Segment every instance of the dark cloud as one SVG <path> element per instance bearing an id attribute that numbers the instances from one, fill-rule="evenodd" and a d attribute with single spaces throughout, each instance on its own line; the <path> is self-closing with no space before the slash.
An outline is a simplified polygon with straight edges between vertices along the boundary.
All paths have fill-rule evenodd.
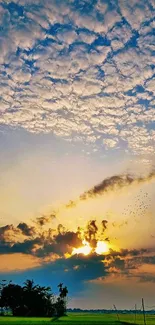
<path id="1" fill-rule="evenodd" d="M 102 232 L 104 232 L 107 228 L 108 221 L 106 220 L 102 220 Z"/>
<path id="2" fill-rule="evenodd" d="M 67 233 L 61 234 L 59 233 L 55 238 L 56 241 L 58 245 L 61 244 L 66 245 L 66 244 L 71 247 L 79 247 L 82 243 L 81 239 L 78 237 L 78 233 L 73 232 L 69 231 L 65 232 Z"/>
<path id="3" fill-rule="evenodd" d="M 82 228 L 82 236 L 81 231 L 79 227 L 76 232 L 65 230 L 64 226 L 60 224 L 55 232 L 50 228 L 46 231 L 38 232 L 38 228 L 28 226 L 26 223 L 21 223 L 16 227 L 9 225 L 0 228 L 0 254 L 12 254 L 21 253 L 38 257 L 43 261 L 45 270 L 50 270 L 51 274 L 57 274 L 64 278 L 64 280 L 70 282 L 76 292 L 75 283 L 79 283 L 79 288 L 84 286 L 87 281 L 92 281 L 100 277 L 104 283 L 104 278 L 112 274 L 118 274 L 130 278 L 135 277 L 139 281 L 149 281 L 154 282 L 154 275 L 144 272 L 137 273 L 137 271 L 143 264 L 150 266 L 155 264 L 155 248 L 141 249 L 134 249 L 130 250 L 126 249 L 121 249 L 117 251 L 110 249 L 108 254 L 99 255 L 93 252 L 86 256 L 80 254 L 70 255 L 70 257 L 66 256 L 66 253 L 71 254 L 73 249 L 82 245 L 83 234 L 93 247 L 95 247 L 97 240 L 99 228 L 95 220 L 91 220 L 84 231 Z M 17 241 L 16 237 L 20 234 L 28 237 L 22 241 Z M 108 226 L 106 220 L 102 220 L 102 225 L 104 232 Z M 12 236 L 10 240 L 8 240 L 9 236 Z"/>
<path id="4" fill-rule="evenodd" d="M 101 276 L 105 276 L 108 272 L 108 268 L 104 265 L 103 260 L 103 256 L 101 256 L 94 254 L 86 256 L 85 256 L 81 254 L 79 255 L 75 255 L 68 259 L 61 259 L 56 261 L 53 266 L 53 271 L 57 270 L 59 273 L 61 269 L 67 275 L 65 276 L 73 280 L 76 284 L 82 282 L 89 281 Z"/>
<path id="5" fill-rule="evenodd" d="M 38 257 L 39 256 L 47 256 L 47 255 L 52 253 L 57 254 L 61 257 L 62 257 L 67 253 L 71 254 L 73 247 L 78 247 L 82 245 L 82 241 L 81 240 L 78 236 L 78 233 L 69 231 L 67 231 L 63 233 L 57 232 L 59 233 L 53 236 L 55 237 L 50 238 L 50 240 L 46 238 L 44 240 L 42 243 L 42 248 L 39 248 L 36 253 Z"/>
<path id="6" fill-rule="evenodd" d="M 98 228 L 96 224 L 96 220 L 92 220 L 88 222 L 87 228 L 85 232 L 85 238 L 90 244 L 94 246 L 95 245 L 96 247 L 96 236 L 98 232 Z"/>
<path id="7" fill-rule="evenodd" d="M 51 214 L 48 216 L 49 215 L 44 215 L 40 217 L 38 217 L 36 218 L 35 223 L 40 226 L 43 226 L 51 222 L 52 222 L 52 220 L 56 218 L 55 214 Z"/>
<path id="8" fill-rule="evenodd" d="M 61 224 L 59 224 L 57 229 L 59 234 L 63 234 L 65 231 L 65 227 Z"/>
<path id="9" fill-rule="evenodd" d="M 104 282 L 104 278 L 110 274 L 115 273 L 122 274 L 127 277 L 137 277 L 137 281 L 153 281 L 153 278 L 143 273 L 134 275 L 135 270 L 144 264 L 153 265 L 155 264 L 155 248 L 139 249 L 134 249 L 130 250 L 126 249 L 121 249 L 117 251 L 110 249 L 108 254 L 103 254 L 99 255 L 94 253 L 98 240 L 110 240 L 105 236 L 108 228 L 108 221 L 104 218 L 99 225 L 95 219 L 89 221 L 84 229 L 78 227 L 76 231 L 70 231 L 65 228 L 63 224 L 58 224 L 57 228 L 55 229 L 44 227 L 53 220 L 53 216 L 41 216 L 34 221 L 34 226 L 31 226 L 26 223 L 19 223 L 16 227 L 12 225 L 7 225 L 0 228 L 0 254 L 12 254 L 21 253 L 31 255 L 37 257 L 42 260 L 45 266 L 53 272 L 64 272 L 66 278 L 71 280 L 73 283 L 79 281 L 81 284 L 101 277 Z M 84 238 L 88 242 L 92 248 L 92 252 L 87 256 L 80 254 L 71 255 L 74 248 L 82 247 Z"/>
<path id="10" fill-rule="evenodd" d="M 137 249 L 131 250 L 123 249 L 119 252 L 115 251 L 110 251 L 110 253 L 106 256 L 105 257 L 104 262 L 109 274 L 117 274 L 125 276 L 127 278 L 133 278 L 133 277 L 137 279 L 137 281 L 144 282 L 155 282 L 154 272 L 155 262 L 155 246 L 154 248 L 144 249 Z M 144 264 L 145 268 L 143 269 Z M 153 266 L 153 270 L 152 272 L 152 268 Z"/>
<path id="11" fill-rule="evenodd" d="M 71 253 L 73 248 L 74 247 L 78 247 L 83 244 L 81 239 L 79 231 L 75 232 L 67 231 L 63 225 L 59 224 L 56 230 L 50 229 L 40 231 L 40 223 L 38 224 L 38 218 L 37 220 L 37 224 L 39 226 L 33 227 L 30 226 L 25 223 L 21 223 L 16 227 L 11 226 L 13 225 L 9 225 L 0 228 L 0 253 L 22 253 L 33 254 L 37 256 L 47 256 L 52 253 L 60 255 L 62 257 L 66 253 Z M 22 240 L 22 241 L 18 239 L 17 235 L 21 235 L 22 234 L 28 238 Z"/>
<path id="12" fill-rule="evenodd" d="M 107 192 L 112 191 L 118 190 L 122 188 L 127 187 L 133 184 L 139 184 L 144 183 L 151 180 L 155 178 L 155 171 L 152 171 L 148 176 L 142 177 L 137 177 L 129 175 L 118 175 L 106 178 L 107 179 L 103 180 L 100 184 L 96 185 L 91 189 L 82 194 L 80 197 L 81 200 L 84 200 L 90 197 L 94 197 L 98 195 L 102 195 Z"/>
<path id="13" fill-rule="evenodd" d="M 85 229 L 80 229 L 80 227 L 77 228 L 77 231 L 69 231 L 61 224 L 58 225 L 57 229 L 48 228 L 47 230 L 44 229 L 40 230 L 40 222 L 38 225 L 38 217 L 37 219 L 36 226 L 30 226 L 25 223 L 20 223 L 16 228 L 12 225 L 8 225 L 0 228 L 0 254 L 9 253 L 22 253 L 31 254 L 40 257 L 44 257 L 48 256 L 52 254 L 56 254 L 63 259 L 67 253 L 71 254 L 74 248 L 82 247 L 83 238 L 87 241 L 93 249 L 93 252 L 96 247 L 98 240 L 110 241 L 105 235 L 108 223 L 106 219 L 102 220 L 101 225 L 97 225 L 96 220 L 90 220 L 87 225 Z M 151 251 L 147 249 L 132 250 L 122 249 L 119 251 L 115 251 L 110 248 L 109 254 L 106 255 L 106 260 L 110 263 L 118 258 L 124 260 L 128 258 L 139 258 L 139 256 L 147 256 Z M 21 240 L 21 235 L 24 236 Z"/>
<path id="14" fill-rule="evenodd" d="M 124 175 L 116 175 L 109 177 L 105 179 L 100 183 L 94 186 L 94 187 L 80 195 L 79 199 L 74 201 L 69 201 L 69 202 L 66 206 L 66 208 L 70 208 L 75 207 L 80 200 L 82 201 L 86 200 L 90 198 L 95 198 L 96 196 L 100 196 L 110 192 L 117 191 L 120 189 L 122 189 L 132 185 L 144 184 L 154 179 L 155 179 L 155 170 L 153 169 L 147 176 L 143 176 L 141 177 L 129 175 L 130 174 Z M 104 222 L 103 226 L 107 225 Z"/>
<path id="15" fill-rule="evenodd" d="M 4 240 L 4 241 L 6 240 L 11 241 L 11 235 L 15 238 L 20 232 L 18 228 L 17 228 L 12 225 L 5 225 L 7 226 L 0 227 L 0 240 Z"/>
<path id="16" fill-rule="evenodd" d="M 103 227 L 105 229 L 107 224 L 107 220 L 103 220 L 101 225 L 97 225 L 96 220 L 90 220 L 87 225 L 85 229 L 81 229 L 78 227 L 76 231 L 70 231 L 66 229 L 62 224 L 58 224 L 57 229 L 48 228 L 48 229 L 43 227 L 49 219 L 49 216 L 47 219 L 43 216 L 44 217 L 38 218 L 34 222 L 35 226 L 30 226 L 25 223 L 21 223 L 16 227 L 9 225 L 0 228 L 0 254 L 22 253 L 26 254 L 30 254 L 37 257 L 44 258 L 53 255 L 53 256 L 57 255 L 58 258 L 62 258 L 71 255 L 74 248 L 82 247 L 84 238 L 88 242 L 93 249 L 94 250 L 97 244 L 97 240 L 102 236 L 103 239 Z"/>
<path id="17" fill-rule="evenodd" d="M 33 236 L 35 233 L 35 227 L 31 227 L 29 226 L 25 223 L 21 223 L 16 227 L 22 231 L 23 235 L 28 236 Z"/>
<path id="18" fill-rule="evenodd" d="M 141 256 L 150 252 L 152 252 L 152 250 L 150 249 L 145 249 L 141 248 L 143 249 L 130 249 L 132 250 L 126 249 L 120 249 L 119 251 L 115 251 L 111 249 L 110 252 L 110 256 L 117 257 L 117 256 L 124 257 L 124 258 L 127 257 L 133 257 L 131 256 L 135 257 L 140 255 Z"/>

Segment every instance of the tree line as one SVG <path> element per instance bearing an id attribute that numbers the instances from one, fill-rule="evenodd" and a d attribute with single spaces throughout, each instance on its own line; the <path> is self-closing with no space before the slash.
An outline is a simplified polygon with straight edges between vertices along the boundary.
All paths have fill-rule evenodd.
<path id="1" fill-rule="evenodd" d="M 7 311 L 11 312 L 13 316 L 42 317 L 60 317 L 66 315 L 67 302 L 67 298 L 68 290 L 66 286 L 63 286 L 63 282 L 58 285 L 58 294 L 57 296 L 53 294 L 50 287 L 36 285 L 33 280 L 27 280 L 22 286 L 17 284 L 13 284 L 11 280 L 8 284 L 4 279 L 0 285 L 0 303 L 1 315 L 6 313 Z"/>

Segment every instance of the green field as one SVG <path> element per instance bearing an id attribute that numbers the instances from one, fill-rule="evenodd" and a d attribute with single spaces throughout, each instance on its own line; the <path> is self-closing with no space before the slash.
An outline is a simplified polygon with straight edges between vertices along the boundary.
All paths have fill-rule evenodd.
<path id="1" fill-rule="evenodd" d="M 55 325 L 78 325 L 83 324 L 87 325 L 98 324 L 112 325 L 125 324 L 134 324 L 134 315 L 129 314 L 131 315 L 125 314 L 127 315 L 120 314 L 120 322 L 118 322 L 117 317 L 116 315 L 112 314 L 84 314 L 80 313 L 76 314 L 71 313 L 67 316 L 59 319 L 45 318 L 32 318 L 8 317 L 0 317 L 0 325 L 33 325 L 48 325 L 53 323 Z M 150 324 L 155 325 L 155 316 L 150 315 L 146 315 L 146 324 L 148 325 Z M 144 324 L 143 317 L 142 315 L 137 315 L 137 319 L 136 324 Z"/>

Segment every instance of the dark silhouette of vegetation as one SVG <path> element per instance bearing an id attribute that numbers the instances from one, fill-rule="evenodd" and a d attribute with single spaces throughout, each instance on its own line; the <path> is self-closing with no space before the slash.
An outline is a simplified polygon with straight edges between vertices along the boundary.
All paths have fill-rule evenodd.
<path id="1" fill-rule="evenodd" d="M 1 315 L 7 310 L 11 310 L 13 316 L 19 316 L 42 317 L 50 317 L 54 316 L 58 318 L 66 314 L 67 302 L 67 297 L 68 291 L 67 286 L 63 287 L 63 283 L 58 284 L 59 292 L 58 298 L 53 294 L 50 287 L 41 286 L 39 285 L 35 285 L 33 280 L 27 280 L 23 286 L 18 285 L 11 282 L 6 283 L 4 279 L 0 286 L 0 303 Z"/>
<path id="2" fill-rule="evenodd" d="M 59 291 L 59 297 L 57 298 L 56 307 L 57 313 L 59 317 L 60 317 L 66 314 L 67 298 L 68 290 L 66 286 L 64 287 L 63 288 L 63 283 L 61 283 L 58 285 Z"/>

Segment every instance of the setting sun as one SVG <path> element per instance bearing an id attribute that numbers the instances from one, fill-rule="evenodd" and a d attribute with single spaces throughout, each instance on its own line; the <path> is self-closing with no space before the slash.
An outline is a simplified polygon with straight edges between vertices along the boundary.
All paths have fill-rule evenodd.
<path id="1" fill-rule="evenodd" d="M 103 241 L 98 241 L 97 244 L 95 251 L 96 253 L 100 255 L 104 253 L 108 253 L 109 251 L 109 247 L 107 243 Z"/>
<path id="2" fill-rule="evenodd" d="M 84 239 L 82 242 L 83 244 L 84 245 L 78 248 L 74 248 L 72 252 L 72 255 L 78 254 L 89 255 L 90 253 L 94 253 L 94 252 L 99 255 L 104 254 L 109 252 L 109 247 L 107 243 L 103 241 L 98 241 L 95 249 L 90 246 L 89 242 L 88 242 Z"/>
<path id="3" fill-rule="evenodd" d="M 91 252 L 92 248 L 91 248 L 89 243 L 85 240 L 82 241 L 83 244 L 84 245 L 78 248 L 74 248 L 72 252 L 72 255 L 78 254 L 89 255 Z"/>

